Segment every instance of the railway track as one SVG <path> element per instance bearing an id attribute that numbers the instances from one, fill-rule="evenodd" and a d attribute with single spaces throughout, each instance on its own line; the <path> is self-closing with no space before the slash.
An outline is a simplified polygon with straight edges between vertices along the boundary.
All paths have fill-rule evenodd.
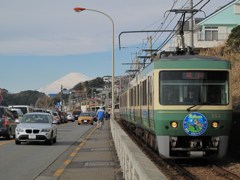
<path id="1" fill-rule="evenodd" d="M 195 163 L 191 163 L 179 165 L 188 171 L 189 172 L 195 175 L 197 179 L 203 180 L 208 179 L 226 180 L 227 179 L 236 180 L 240 180 L 240 176 L 237 175 L 230 171 L 226 169 L 221 166 L 217 165 L 217 164 L 206 161 L 207 164 L 202 164 L 197 161 Z"/>
<path id="2" fill-rule="evenodd" d="M 165 159 L 161 157 L 155 152 L 153 151 L 136 136 L 125 128 L 121 121 L 118 121 L 119 124 L 122 128 L 129 136 L 139 147 L 157 167 L 170 179 L 174 179 L 185 180 L 185 179 L 192 180 L 196 180 L 196 177 L 192 174 L 174 162 L 175 161 Z"/>
<path id="3" fill-rule="evenodd" d="M 213 164 L 212 167 L 216 172 L 222 176 L 232 180 L 240 180 L 240 176 L 237 175 L 221 167 L 217 165 Z"/>
<path id="4" fill-rule="evenodd" d="M 213 162 L 211 162 L 207 160 L 197 160 L 199 159 L 191 160 L 179 161 L 177 160 L 165 159 L 151 149 L 141 140 L 134 134 L 133 133 L 128 131 L 121 122 L 122 121 L 118 121 L 120 125 L 122 128 L 142 150 L 149 158 L 150 160 L 154 162 L 157 167 L 170 179 L 178 179 L 197 180 L 214 179 L 223 180 L 227 179 L 236 180 L 240 180 L 240 174 L 239 175 L 231 171 L 231 167 L 228 167 L 228 169 L 224 168 L 223 165 L 219 165 Z M 239 173 L 240 173 L 240 162 L 235 162 L 234 166 L 235 171 L 238 171 L 235 167 L 239 167 Z M 231 163 L 227 163 L 230 164 L 231 166 Z"/>

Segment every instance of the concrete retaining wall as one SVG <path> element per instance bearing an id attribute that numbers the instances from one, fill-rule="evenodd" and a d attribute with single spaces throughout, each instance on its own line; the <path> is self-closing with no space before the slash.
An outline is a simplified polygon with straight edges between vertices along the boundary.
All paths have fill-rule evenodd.
<path id="1" fill-rule="evenodd" d="M 120 163 L 123 174 L 125 180 L 163 180 L 167 179 L 165 175 L 153 164 L 137 146 L 128 136 L 121 128 L 117 123 L 116 121 L 111 119 L 111 130 L 116 149 Z"/>

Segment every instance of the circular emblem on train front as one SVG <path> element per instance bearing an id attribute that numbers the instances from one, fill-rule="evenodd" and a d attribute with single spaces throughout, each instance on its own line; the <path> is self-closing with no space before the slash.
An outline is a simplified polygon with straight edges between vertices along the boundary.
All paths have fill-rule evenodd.
<path id="1" fill-rule="evenodd" d="M 199 136 L 203 134 L 206 130 L 208 126 L 208 124 L 207 120 L 203 114 L 197 112 L 193 112 L 189 114 L 184 118 L 183 124 L 183 128 L 186 133 L 191 136 Z"/>

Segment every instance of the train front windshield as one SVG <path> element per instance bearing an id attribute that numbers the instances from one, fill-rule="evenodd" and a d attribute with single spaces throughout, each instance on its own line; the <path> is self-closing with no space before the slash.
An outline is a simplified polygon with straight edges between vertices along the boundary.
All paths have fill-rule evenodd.
<path id="1" fill-rule="evenodd" d="M 227 105 L 229 102 L 229 73 L 226 71 L 161 71 L 159 74 L 159 81 L 160 86 L 159 91 L 160 94 L 159 97 L 160 104 L 165 105 L 192 105 L 196 104 L 209 105 Z"/>

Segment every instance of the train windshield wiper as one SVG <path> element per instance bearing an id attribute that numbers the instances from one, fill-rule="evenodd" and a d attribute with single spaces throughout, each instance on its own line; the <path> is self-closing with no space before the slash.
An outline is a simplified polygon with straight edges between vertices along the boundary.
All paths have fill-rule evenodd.
<path id="1" fill-rule="evenodd" d="M 213 105 L 215 103 L 207 102 L 202 102 L 195 104 L 187 108 L 186 110 L 189 111 L 193 108 L 199 105 Z"/>
<path id="2" fill-rule="evenodd" d="M 200 104 L 195 104 L 191 106 L 186 109 L 188 112 L 193 108 L 197 106 L 198 105 Z"/>

